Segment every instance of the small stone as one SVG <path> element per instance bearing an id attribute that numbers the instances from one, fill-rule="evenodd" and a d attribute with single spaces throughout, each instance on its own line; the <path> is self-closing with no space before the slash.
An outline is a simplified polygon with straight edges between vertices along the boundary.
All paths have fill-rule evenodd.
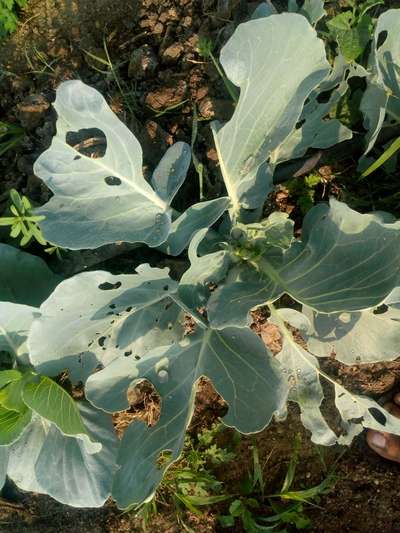
<path id="1" fill-rule="evenodd" d="M 198 100 L 200 100 L 204 98 L 208 95 L 209 88 L 206 86 L 204 86 L 197 89 L 196 98 Z"/>
<path id="2" fill-rule="evenodd" d="M 22 127 L 28 131 L 31 131 L 40 125 L 44 118 L 50 106 L 49 101 L 42 95 L 38 94 L 28 95 L 23 102 L 18 105 L 18 117 L 21 123 Z"/>
<path id="3" fill-rule="evenodd" d="M 146 44 L 133 51 L 130 60 L 128 68 L 128 76 L 136 80 L 141 80 L 150 78 L 154 75 L 158 65 L 158 60 L 152 49 L 149 45 Z"/>
<path id="4" fill-rule="evenodd" d="M 174 21 L 180 20 L 179 19 L 179 15 L 176 8 L 175 7 L 168 9 L 168 16 L 169 20 Z"/>
<path id="5" fill-rule="evenodd" d="M 217 99 L 209 97 L 205 97 L 200 101 L 199 106 L 199 112 L 204 118 L 208 119 L 217 118 L 220 120 L 228 120 L 231 116 L 233 111 L 233 107 L 231 102 L 227 100 Z"/>
<path id="6" fill-rule="evenodd" d="M 175 105 L 183 101 L 186 95 L 187 88 L 187 84 L 182 80 L 180 80 L 175 87 L 164 87 L 157 90 L 151 92 L 147 94 L 145 101 L 148 106 L 157 111 L 162 110 Z"/>
<path id="7" fill-rule="evenodd" d="M 162 34 L 164 30 L 164 25 L 162 23 L 159 22 L 154 26 L 153 30 L 153 34 L 158 35 Z"/>
<path id="8" fill-rule="evenodd" d="M 163 61 L 167 64 L 172 64 L 176 63 L 181 56 L 184 50 L 184 46 L 180 43 L 176 42 L 164 50 L 162 57 Z"/>

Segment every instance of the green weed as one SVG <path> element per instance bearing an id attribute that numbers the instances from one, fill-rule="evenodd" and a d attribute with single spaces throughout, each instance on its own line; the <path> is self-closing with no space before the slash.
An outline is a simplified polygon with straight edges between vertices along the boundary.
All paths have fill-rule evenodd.
<path id="1" fill-rule="evenodd" d="M 45 251 L 50 254 L 56 253 L 60 258 L 60 249 L 56 246 L 50 245 L 44 237 L 38 225 L 46 217 L 33 214 L 33 208 L 29 199 L 25 196 L 21 196 L 15 189 L 10 189 L 10 197 L 11 203 L 9 209 L 11 216 L 5 217 L 0 217 L 0 226 L 8 226 L 10 229 L 10 237 L 14 239 L 20 238 L 20 247 L 26 246 L 33 240 L 45 247 Z"/>

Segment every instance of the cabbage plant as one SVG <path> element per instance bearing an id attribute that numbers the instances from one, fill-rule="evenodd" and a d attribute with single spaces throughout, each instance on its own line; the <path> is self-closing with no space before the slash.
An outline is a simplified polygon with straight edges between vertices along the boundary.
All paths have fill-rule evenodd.
<path id="1" fill-rule="evenodd" d="M 221 52 L 221 63 L 228 78 L 241 92 L 231 120 L 211 124 L 226 196 L 193 204 L 180 213 L 171 205 L 185 179 L 192 158 L 189 145 L 179 142 L 169 148 L 148 181 L 142 171 L 142 150 L 136 138 L 109 108 L 103 96 L 80 81 L 65 81 L 58 89 L 54 106 L 58 116 L 57 132 L 49 149 L 36 160 L 35 172 L 54 193 L 49 202 L 37 211 L 45 240 L 70 250 L 91 249 L 117 242 L 142 243 L 172 256 L 188 253 L 188 267 L 180 279 L 172 278 L 168 269 L 142 264 L 133 273 L 116 275 L 103 271 L 84 271 L 63 281 L 53 276 L 42 261 L 2 244 L 0 248 L 0 348 L 9 355 L 0 376 L 0 485 L 8 475 L 21 489 L 44 493 L 72 506 L 101 506 L 110 494 L 122 510 L 136 507 L 153 495 L 166 469 L 179 457 L 193 412 L 196 385 L 202 376 L 208 377 L 229 407 L 223 423 L 247 435 L 264 429 L 274 417 L 284 418 L 288 402 L 295 402 L 313 442 L 324 445 L 347 444 L 365 427 L 400 434 L 400 422 L 369 398 L 351 392 L 319 367 L 319 358 L 334 357 L 346 365 L 396 359 L 400 337 L 400 291 L 398 285 L 400 258 L 400 223 L 387 213 L 360 214 L 337 200 L 315 206 L 305 217 L 300 237 L 295 239 L 293 223 L 285 213 L 265 211 L 266 197 L 274 190 L 274 171 L 280 163 L 304 156 L 309 149 L 327 148 L 352 137 L 352 132 L 337 119 L 329 118 L 329 111 L 345 94 L 352 76 L 368 76 L 368 84 L 382 79 L 339 56 L 331 66 L 313 26 L 323 13 L 306 1 L 303 13 L 275 14 L 268 8 L 238 27 Z M 161 398 L 160 418 L 153 427 L 134 419 L 119 441 L 113 431 L 112 416 L 129 408 L 128 391 L 144 380 L 151 382 Z M 269 321 L 280 329 L 283 347 L 275 357 L 251 328 L 251 311 L 260 306 L 269 308 Z M 322 415 L 323 381 L 334 387 L 336 405 L 342 420 L 342 431 L 336 434 Z M 89 130 L 102 140 L 103 151 L 90 155 L 75 136 Z M 284 294 L 295 302 L 292 309 L 279 305 Z M 386 44 L 396 46 L 390 22 Z M 372 138 L 379 124 L 370 129 Z"/>

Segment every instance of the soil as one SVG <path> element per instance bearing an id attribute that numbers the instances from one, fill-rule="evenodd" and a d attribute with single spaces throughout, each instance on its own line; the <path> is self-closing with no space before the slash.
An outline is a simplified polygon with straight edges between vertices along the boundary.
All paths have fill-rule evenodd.
<path id="1" fill-rule="evenodd" d="M 49 192 L 33 174 L 32 165 L 40 153 L 47 148 L 54 133 L 55 115 L 51 107 L 56 88 L 62 80 L 78 78 L 100 90 L 117 114 L 137 135 L 143 147 L 146 168 L 153 169 L 168 146 L 179 140 L 191 141 L 194 107 L 200 119 L 194 150 L 205 167 L 205 193 L 207 198 L 217 197 L 222 190 L 209 124 L 210 118 L 228 119 L 233 109 L 223 84 L 212 64 L 198 54 L 199 38 L 210 37 L 215 44 L 216 54 L 238 23 L 249 15 L 257 3 L 244 0 L 136 0 L 129 2 L 110 0 L 31 0 L 17 32 L 0 48 L 0 119 L 23 126 L 25 134 L 18 148 L 5 154 L 0 161 L 0 216 L 7 207 L 9 189 L 15 187 L 39 205 L 48 200 Z M 319 506 L 307 509 L 314 532 L 400 532 L 400 466 L 379 458 L 366 446 L 365 435 L 360 435 L 349 449 L 329 448 L 323 454 L 327 470 L 335 463 L 337 479 L 334 490 L 320 499 Z M 122 514 L 111 501 L 101 509 L 77 509 L 66 507 L 45 496 L 28 494 L 16 503 L 0 499 L 0 532 L 56 532 L 68 530 L 78 533 L 142 531 L 142 524 L 132 513 Z M 297 407 L 291 407 L 286 421 L 274 423 L 256 436 L 267 491 L 272 494 L 280 489 L 291 456 L 294 436 L 298 433 L 303 437 L 295 488 L 309 487 L 322 481 L 327 472 L 320 458 L 321 452 L 311 442 L 299 419 Z M 345 366 L 333 360 L 323 362 L 325 372 L 335 376 L 353 390 L 379 398 L 395 389 L 400 381 L 400 362 L 372 365 Z M 83 264 L 91 266 L 101 264 L 115 272 L 131 270 L 136 257 L 129 246 L 121 245 L 72 256 L 69 272 L 78 271 Z M 199 386 L 194 417 L 189 431 L 194 435 L 224 415 L 226 405 L 205 379 Z M 159 405 L 158 397 L 151 388 L 144 386 L 132 393 L 130 411 L 114 420 L 119 435 L 133 418 L 141 418 L 151 424 L 157 423 Z M 247 470 L 251 469 L 251 437 L 244 437 L 237 452 L 238 459 L 216 473 L 228 492 L 234 493 Z M 202 517 L 188 514 L 186 522 L 197 533 L 220 531 L 216 514 L 226 512 L 227 505 L 207 509 Z M 172 505 L 162 509 L 149 525 L 148 531 L 181 532 Z M 184 189 L 176 199 L 181 207 L 199 196 L 198 176 L 192 167 Z M 272 349 L 279 350 L 280 338 L 273 329 L 267 328 L 262 317 L 256 317 L 255 329 Z M 321 176 L 329 175 L 322 194 L 336 193 L 338 185 L 330 176 L 335 169 L 321 168 Z M 329 390 L 322 410 L 334 428 L 338 416 L 329 399 L 331 394 Z M 290 211 L 294 208 L 284 189 L 274 200 L 282 210 Z M 168 263 L 177 273 L 184 268 L 185 261 L 179 258 Z M 43 254 L 41 248 L 32 245 L 29 252 Z M 159 264 L 161 258 L 156 255 L 149 260 Z M 225 531 L 243 531 L 238 525 Z M 111 58 L 111 69 L 104 65 Z"/>

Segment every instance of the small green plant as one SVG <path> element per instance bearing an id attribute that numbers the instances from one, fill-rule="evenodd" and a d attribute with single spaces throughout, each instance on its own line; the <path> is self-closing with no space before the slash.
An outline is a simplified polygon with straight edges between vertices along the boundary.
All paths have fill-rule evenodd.
<path id="1" fill-rule="evenodd" d="M 321 182 L 321 176 L 317 173 L 313 173 L 303 178 L 295 178 L 286 183 L 285 186 L 289 191 L 289 192 L 296 200 L 296 204 L 299 208 L 302 214 L 305 215 L 314 205 L 315 196 L 317 187 Z"/>
<path id="2" fill-rule="evenodd" d="M 254 441 L 252 449 L 253 455 L 253 471 L 246 476 L 241 485 L 241 493 L 239 497 L 234 499 L 229 508 L 229 514 L 220 516 L 219 520 L 222 527 L 233 527 L 239 518 L 245 531 L 249 533 L 256 533 L 264 531 L 274 531 L 278 533 L 285 533 L 288 529 L 279 529 L 288 526 L 292 526 L 299 530 L 311 527 L 311 521 L 304 512 L 305 505 L 315 505 L 321 495 L 325 494 L 331 490 L 335 481 L 335 477 L 332 471 L 320 484 L 307 489 L 296 491 L 291 490 L 295 479 L 296 468 L 298 463 L 299 452 L 301 448 L 301 438 L 299 434 L 295 438 L 293 450 L 284 481 L 280 493 L 264 496 L 265 484 L 257 447 Z M 271 510 L 270 515 L 266 517 L 261 514 L 260 508 Z M 280 503 L 276 503 L 276 499 L 280 499 Z"/>
<path id="3" fill-rule="evenodd" d="M 184 449 L 181 458 L 168 469 L 158 490 L 154 497 L 140 508 L 138 515 L 143 520 L 143 526 L 146 528 L 151 518 L 157 514 L 160 505 L 165 506 L 172 502 L 174 506 L 178 522 L 187 531 L 192 531 L 189 526 L 185 523 L 183 511 L 187 510 L 197 515 L 202 515 L 202 507 L 207 506 L 231 499 L 231 495 L 223 493 L 223 483 L 218 481 L 211 467 L 232 461 L 235 457 L 235 453 L 227 448 L 220 447 L 218 443 L 218 437 L 224 429 L 223 423 L 216 423 L 209 429 L 204 429 L 197 437 L 196 441 L 190 436 L 186 436 Z M 231 445 L 232 449 L 241 435 L 236 431 Z M 161 456 L 162 464 L 170 461 L 170 456 Z"/>
<path id="4" fill-rule="evenodd" d="M 18 8 L 23 8 L 27 6 L 28 0 L 0 0 L 0 39 L 15 31 L 18 22 L 17 13 Z"/>
<path id="5" fill-rule="evenodd" d="M 50 246 L 44 237 L 38 225 L 46 217 L 39 215 L 35 215 L 30 200 L 25 196 L 21 196 L 15 189 L 11 189 L 10 194 L 11 204 L 9 208 L 12 216 L 6 217 L 0 217 L 0 226 L 10 226 L 10 238 L 20 238 L 20 246 L 23 247 L 28 245 L 32 240 L 36 240 L 41 246 L 46 246 L 45 251 L 50 254 L 55 252 L 58 256 L 60 253 L 58 246 Z"/>
<path id="6" fill-rule="evenodd" d="M 338 43 L 339 48 L 344 57 L 349 61 L 355 61 L 361 56 L 370 40 L 373 33 L 374 24 L 374 20 L 369 11 L 376 6 L 384 4 L 384 0 L 367 0 L 360 2 L 357 0 L 347 0 L 346 5 L 347 9 L 341 12 L 326 23 L 329 33 L 330 38 Z"/>

